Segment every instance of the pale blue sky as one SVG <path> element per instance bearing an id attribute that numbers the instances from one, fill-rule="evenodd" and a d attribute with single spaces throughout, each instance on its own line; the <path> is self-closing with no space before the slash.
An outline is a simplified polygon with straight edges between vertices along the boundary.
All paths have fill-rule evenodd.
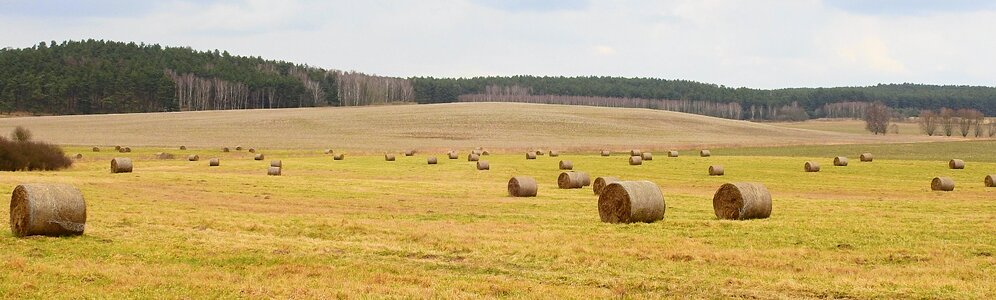
<path id="1" fill-rule="evenodd" d="M 186 46 L 203 50 L 222 49 L 237 54 L 284 60 L 328 68 L 352 70 L 395 76 L 590 75 L 686 79 L 726 85 L 763 88 L 864 85 L 909 82 L 939 84 L 996 85 L 996 9 L 996 1 L 854 0 L 670 0 L 564 0 L 542 1 L 513 0 L 311 1 L 307 0 L 145 1 L 102 0 L 92 1 L 0 1 L 0 47 L 27 47 L 42 41 L 92 38 Z"/>

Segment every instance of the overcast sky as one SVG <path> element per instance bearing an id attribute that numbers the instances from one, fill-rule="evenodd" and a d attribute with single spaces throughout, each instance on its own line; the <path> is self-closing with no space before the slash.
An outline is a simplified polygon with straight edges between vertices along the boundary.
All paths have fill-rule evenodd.
<path id="1" fill-rule="evenodd" d="M 996 86 L 996 1 L 850 0 L 719 1 L 699 0 L 677 1 L 524 0 L 300 1 L 266 1 L 244 0 L 218 1 L 20 1 L 0 0 L 0 47 L 28 47 L 42 41 L 78 40 L 87 38 L 154 43 L 205 50 L 222 49 L 238 55 L 259 56 L 322 67 L 396 76 L 464 77 L 494 75 L 535 75 L 651 77 L 692 80 L 738 87 L 768 88 L 867 85 L 904 82 Z"/>

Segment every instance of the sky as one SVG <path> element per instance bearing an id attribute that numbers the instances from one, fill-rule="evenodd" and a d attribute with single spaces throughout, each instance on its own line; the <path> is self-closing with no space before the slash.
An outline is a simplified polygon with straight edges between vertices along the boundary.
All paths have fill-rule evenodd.
<path id="1" fill-rule="evenodd" d="M 909 83 L 996 86 L 996 1 L 856 0 L 606 0 L 561 0 L 539 1 L 514 0 L 308 1 L 304 0 L 140 1 L 110 0 L 74 1 L 36 1 L 0 0 L 0 47 L 24 48 L 46 41 L 97 39 L 188 47 L 200 50 L 226 50 L 236 55 L 258 56 L 326 68 L 393 76 L 467 77 L 497 75 L 600 76 L 645 77 L 692 80 L 735 87 L 767 88 L 861 86 L 883 83 Z"/>

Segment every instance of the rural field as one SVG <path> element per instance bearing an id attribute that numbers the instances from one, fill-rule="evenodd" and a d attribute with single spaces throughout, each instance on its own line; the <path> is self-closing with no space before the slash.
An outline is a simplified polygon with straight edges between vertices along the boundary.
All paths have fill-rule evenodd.
<path id="1" fill-rule="evenodd" d="M 651 110 L 524 104 L 452 104 L 428 105 L 16 118 L 0 119 L 0 133 L 19 125 L 32 129 L 36 139 L 63 145 L 67 154 L 83 154 L 72 168 L 60 171 L 3 173 L 0 188 L 8 199 L 15 185 L 28 182 L 69 183 L 79 188 L 86 198 L 88 218 L 84 236 L 56 238 L 0 236 L 0 297 L 9 298 L 186 298 L 717 298 L 986 299 L 996 293 L 996 188 L 984 188 L 983 177 L 996 173 L 996 140 L 896 135 L 879 136 L 831 127 L 837 124 L 802 129 Z M 663 221 L 625 225 L 602 223 L 592 189 L 557 189 L 559 160 L 572 160 L 575 169 L 592 175 L 655 182 L 664 194 L 667 209 Z M 711 197 L 726 182 L 759 182 L 772 193 L 771 218 L 742 221 L 717 220 Z M 538 197 L 509 198 L 506 188 L 510 176 L 529 175 L 539 182 Z M 480 158 L 490 162 L 491 170 L 477 171 L 466 155 L 478 145 L 494 152 Z M 134 173 L 110 174 L 109 161 L 118 156 L 134 160 Z M 931 192 L 930 181 L 935 176 L 951 176 L 958 186 L 951 192 Z M 654 159 L 637 166 L 627 165 L 628 149 L 654 152 Z M 525 160 L 524 151 L 536 148 L 561 151 L 561 156 Z M 253 146 L 267 157 L 258 162 L 246 151 L 221 152 L 221 147 Z M 282 176 L 266 176 L 270 160 L 282 160 Z M 803 172 L 804 161 L 820 162 L 822 172 Z M 724 165 L 725 176 L 707 176 L 709 165 Z M 849 156 L 850 166 L 833 167 L 833 156 Z M 951 158 L 965 159 L 964 170 L 947 169 Z M 327 148 L 346 153 L 343 161 L 321 152 Z M 175 153 L 177 160 L 154 159 L 157 152 Z M 875 153 L 874 162 L 858 162 L 859 153 Z M 131 146 L 132 153 L 116 153 L 113 145 Z M 459 150 L 460 159 L 446 159 L 445 150 Z M 397 161 L 385 162 L 382 152 L 397 153 Z M 420 151 L 409 158 L 397 152 L 408 148 Z M 698 149 L 709 147 L 712 157 L 698 157 Z M 679 157 L 667 158 L 667 149 L 680 149 Z M 220 167 L 209 167 L 207 159 L 220 158 Z M 429 156 L 439 157 L 439 165 L 426 165 Z M 612 149 L 612 156 L 599 156 L 599 149 Z M 201 161 L 186 161 L 188 154 L 198 154 Z"/>

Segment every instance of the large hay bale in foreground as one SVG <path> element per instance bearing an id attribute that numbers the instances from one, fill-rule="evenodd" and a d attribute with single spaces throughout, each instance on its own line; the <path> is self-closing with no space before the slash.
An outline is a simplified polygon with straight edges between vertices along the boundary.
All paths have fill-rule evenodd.
<path id="1" fill-rule="evenodd" d="M 558 187 L 562 189 L 575 189 L 590 185 L 590 178 L 587 173 L 581 172 L 576 172 L 572 171 L 570 172 L 562 172 L 558 177 Z"/>
<path id="2" fill-rule="evenodd" d="M 653 156 L 651 152 L 643 152 L 641 156 L 641 159 L 644 161 L 649 161 L 653 160 Z"/>
<path id="3" fill-rule="evenodd" d="M 344 158 L 344 154 L 342 153 L 340 153 L 333 156 L 334 161 L 335 160 L 343 160 Z"/>
<path id="4" fill-rule="evenodd" d="M 534 178 L 526 176 L 515 176 L 510 179 L 508 183 L 508 192 L 510 196 L 515 197 L 534 197 L 537 195 L 538 187 L 537 183 Z"/>
<path id="5" fill-rule="evenodd" d="M 710 176 L 723 176 L 725 173 L 724 167 L 719 165 L 713 165 L 709 167 L 708 171 Z"/>
<path id="6" fill-rule="evenodd" d="M 810 161 L 806 161 L 808 162 L 805 162 L 804 167 L 805 172 L 819 172 L 821 168 L 819 164 L 815 162 Z"/>
<path id="7" fill-rule="evenodd" d="M 133 167 L 132 162 L 130 158 L 113 158 L 111 161 L 111 173 L 128 173 L 132 172 Z"/>
<path id="8" fill-rule="evenodd" d="M 448 153 L 448 158 L 451 159 L 458 159 L 459 157 L 458 153 L 454 151 Z"/>
<path id="9" fill-rule="evenodd" d="M 674 150 L 671 150 L 666 153 L 668 153 L 668 157 L 673 157 L 671 158 L 677 157 L 679 156 L 679 152 Z"/>
<path id="10" fill-rule="evenodd" d="M 281 174 L 281 167 L 271 167 L 273 166 L 269 167 L 267 171 L 267 175 L 272 176 L 280 176 Z"/>
<path id="11" fill-rule="evenodd" d="M 273 167 L 281 167 L 282 169 L 282 161 L 280 160 L 273 160 L 270 162 L 270 166 Z"/>
<path id="12" fill-rule="evenodd" d="M 527 160 L 536 159 L 537 157 L 535 153 L 536 152 L 527 152 L 526 154 L 526 158 Z"/>
<path id="13" fill-rule="evenodd" d="M 98 147 L 93 147 L 92 150 L 92 152 L 100 152 L 100 148 Z"/>
<path id="14" fill-rule="evenodd" d="M 593 185 L 592 184 L 594 194 L 596 195 L 600 194 L 601 190 L 606 186 L 611 183 L 621 181 L 619 178 L 615 177 L 599 177 L 594 180 Z"/>
<path id="15" fill-rule="evenodd" d="M 557 157 L 559 156 L 559 152 L 554 150 L 550 150 L 549 152 L 549 156 L 552 157 Z"/>
<path id="16" fill-rule="evenodd" d="M 716 216 L 721 219 L 737 220 L 769 218 L 772 208 L 772 202 L 770 194 L 764 185 L 757 183 L 741 182 L 743 183 L 727 183 L 721 186 L 714 196 L 713 203 Z"/>
<path id="17" fill-rule="evenodd" d="M 415 150 L 406 150 L 404 153 L 405 156 L 413 156 L 415 154 Z"/>
<path id="18" fill-rule="evenodd" d="M 472 153 L 468 155 L 468 161 L 473 162 L 479 161 L 480 157 L 479 158 L 479 154 Z"/>
<path id="19" fill-rule="evenodd" d="M 265 156 L 263 155 L 265 154 L 259 153 L 255 155 L 254 156 L 254 160 L 259 161 L 260 161 L 264 160 Z"/>
<path id="20" fill-rule="evenodd" d="M 601 156 L 610 156 L 611 152 L 612 151 L 606 150 L 601 150 L 600 153 Z"/>
<path id="21" fill-rule="evenodd" d="M 12 232 L 15 237 L 23 237 L 31 235 L 58 236 L 80 235 L 84 232 L 86 220 L 86 204 L 82 194 L 76 187 L 66 184 L 24 184 L 16 186 L 12 194 L 10 205 L 10 223 Z"/>
<path id="22" fill-rule="evenodd" d="M 572 170 L 573 168 L 573 163 L 570 161 L 565 160 L 561 160 L 559 163 L 559 169 L 562 170 Z"/>
<path id="23" fill-rule="evenodd" d="M 199 161 L 199 156 L 197 155 L 189 155 L 187 159 L 189 160 L 187 161 Z"/>
<path id="24" fill-rule="evenodd" d="M 630 156 L 642 156 L 642 151 L 638 149 L 634 149 L 630 150 Z"/>
<path id="25" fill-rule="evenodd" d="M 211 167 L 215 167 L 220 166 L 220 159 L 218 158 L 211 158 L 209 161 L 209 166 Z"/>
<path id="26" fill-rule="evenodd" d="M 187 147 L 182 145 L 178 148 L 181 150 L 187 150 Z"/>
<path id="27" fill-rule="evenodd" d="M 601 221 L 609 223 L 627 223 L 642 222 L 649 223 L 663 219 L 666 207 L 664 197 L 658 186 L 650 181 L 619 181 L 606 185 L 599 195 L 598 204 L 598 209 Z"/>
<path id="28" fill-rule="evenodd" d="M 427 160 L 427 164 L 432 165 L 433 165 L 437 164 L 438 161 L 436 157 L 428 157 Z"/>
<path id="29" fill-rule="evenodd" d="M 959 159 L 953 159 L 949 161 L 949 165 L 948 163 L 950 169 L 964 169 L 965 167 L 965 163 L 963 160 Z"/>
<path id="30" fill-rule="evenodd" d="M 996 187 L 996 174 L 989 174 L 991 175 L 987 175 L 984 180 L 985 184 L 985 187 Z"/>
<path id="31" fill-rule="evenodd" d="M 848 157 L 838 156 L 834 158 L 833 163 L 834 166 L 847 166 L 848 164 Z"/>
<path id="32" fill-rule="evenodd" d="M 477 161 L 476 166 L 477 170 L 489 170 L 490 168 L 488 161 L 480 160 L 482 161 Z"/>
<path id="33" fill-rule="evenodd" d="M 949 177 L 934 177 L 931 182 L 931 190 L 936 191 L 953 191 L 955 187 L 955 183 L 953 179 Z"/>
<path id="34" fill-rule="evenodd" d="M 874 158 L 872 154 L 870 153 L 862 153 L 859 157 L 860 162 L 872 162 Z"/>
<path id="35" fill-rule="evenodd" d="M 632 165 L 642 165 L 642 157 L 640 156 L 631 156 L 629 159 L 629 164 Z"/>
<path id="36" fill-rule="evenodd" d="M 711 151 L 709 150 L 700 150 L 700 156 L 703 157 L 710 157 L 711 155 Z"/>
<path id="37" fill-rule="evenodd" d="M 385 161 L 395 161 L 395 155 L 393 154 L 386 154 L 384 155 Z"/>

